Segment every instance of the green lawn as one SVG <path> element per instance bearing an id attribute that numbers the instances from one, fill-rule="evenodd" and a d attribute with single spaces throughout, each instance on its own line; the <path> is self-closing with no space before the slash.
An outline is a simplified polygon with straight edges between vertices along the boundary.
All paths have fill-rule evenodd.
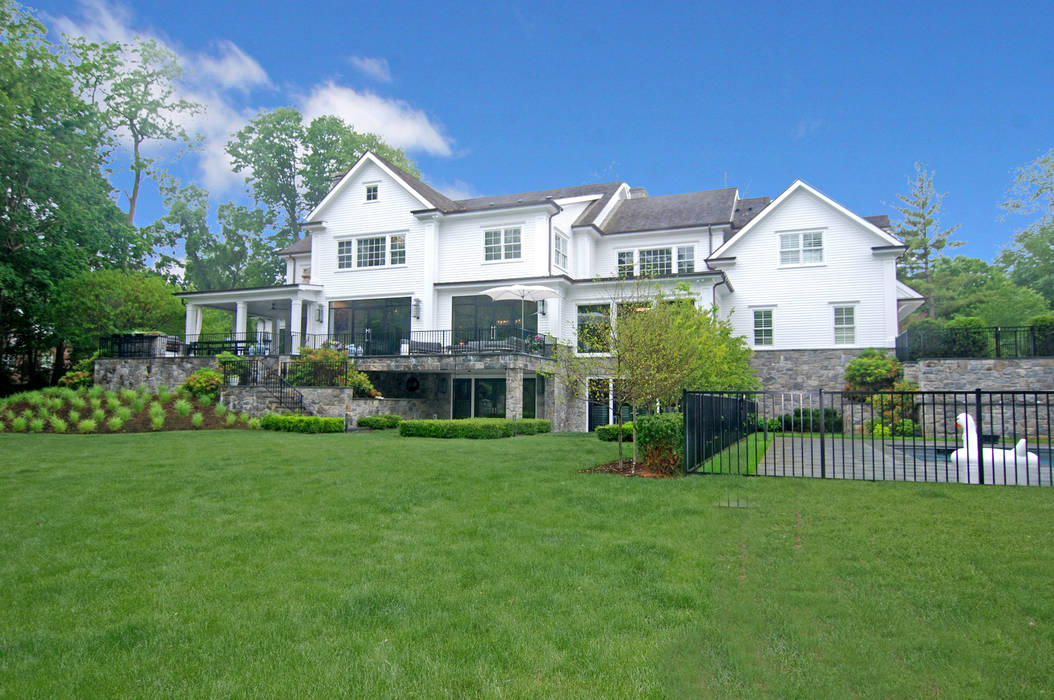
<path id="1" fill-rule="evenodd" d="M 485 697 L 792 696 L 1050 696 L 1054 679 L 1054 489 L 703 476 L 665 481 L 577 474 L 575 470 L 614 458 L 615 446 L 590 436 L 548 435 L 486 441 L 409 439 L 389 434 L 312 435 L 217 431 L 118 435 L 0 435 L 0 696 L 481 696 Z"/>

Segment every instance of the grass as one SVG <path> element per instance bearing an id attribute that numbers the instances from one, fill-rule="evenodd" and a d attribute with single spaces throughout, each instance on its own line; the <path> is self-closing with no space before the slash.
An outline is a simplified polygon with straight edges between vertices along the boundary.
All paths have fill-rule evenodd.
<path id="1" fill-rule="evenodd" d="M 767 435 L 761 431 L 747 436 L 726 448 L 706 461 L 699 469 L 700 473 L 713 474 L 728 474 L 751 475 L 756 474 L 757 466 L 776 437 L 771 432 Z"/>
<path id="2" fill-rule="evenodd" d="M 488 441 L 405 439 L 387 432 L 318 435 L 217 431 L 100 435 L 0 434 L 0 695 L 19 697 L 78 696 L 422 696 L 601 697 L 740 696 L 1045 696 L 1054 685 L 1054 493 L 1051 489 L 710 476 L 659 480 L 576 474 L 578 468 L 614 459 L 615 446 L 588 435 L 545 435 Z"/>

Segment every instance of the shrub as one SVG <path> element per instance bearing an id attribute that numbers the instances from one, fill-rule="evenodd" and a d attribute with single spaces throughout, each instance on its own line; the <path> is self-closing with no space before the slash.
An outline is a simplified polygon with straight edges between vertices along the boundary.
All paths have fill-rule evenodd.
<path id="1" fill-rule="evenodd" d="M 89 403 L 92 409 L 97 409 L 101 408 L 102 404 L 102 399 L 98 396 L 89 398 Z"/>
<path id="2" fill-rule="evenodd" d="M 262 427 L 262 422 L 260 418 L 253 417 L 249 419 L 248 423 L 248 427 L 253 430 L 260 430 Z"/>
<path id="3" fill-rule="evenodd" d="M 618 441 L 618 424 L 610 424 L 597 427 L 594 432 L 601 441 Z M 634 438 L 634 428 L 632 420 L 622 423 L 623 434 L 622 438 L 623 442 L 632 442 Z"/>
<path id="4" fill-rule="evenodd" d="M 119 395 L 123 402 L 129 403 L 135 400 L 138 395 L 136 391 L 132 389 L 126 388 L 122 388 L 119 393 Z"/>
<path id="5" fill-rule="evenodd" d="M 359 427 L 380 430 L 397 428 L 404 418 L 394 414 L 380 414 L 372 416 L 365 416 L 358 419 L 357 424 Z"/>
<path id="6" fill-rule="evenodd" d="M 190 402 L 182 399 L 175 401 L 174 408 L 178 415 L 185 418 L 191 414 L 193 408 Z"/>
<path id="7" fill-rule="evenodd" d="M 247 412 L 244 412 L 240 413 L 239 418 L 242 422 L 247 423 L 250 421 L 251 417 Z"/>
<path id="8" fill-rule="evenodd" d="M 105 391 L 104 387 L 100 386 L 95 386 L 93 385 L 86 390 L 86 395 L 92 398 L 97 398 L 101 396 Z"/>
<path id="9" fill-rule="evenodd" d="M 191 418 L 191 423 L 193 427 L 198 428 L 202 426 L 204 420 L 202 412 L 195 412 Z"/>
<path id="10" fill-rule="evenodd" d="M 106 401 L 107 408 L 111 411 L 114 411 L 122 405 L 121 399 L 115 396 L 113 397 L 108 397 Z"/>
<path id="11" fill-rule="evenodd" d="M 238 420 L 238 416 L 235 413 L 231 412 L 226 415 L 225 422 L 226 426 L 231 427 L 235 425 Z"/>
<path id="12" fill-rule="evenodd" d="M 775 430 L 787 432 L 819 432 L 821 427 L 821 412 L 819 408 L 814 409 L 799 408 L 776 419 L 777 425 Z M 827 433 L 840 433 L 844 430 L 842 417 L 835 408 L 824 408 L 823 413 L 822 428 Z"/>
<path id="13" fill-rule="evenodd" d="M 50 424 L 53 432 L 58 433 L 64 433 L 68 430 L 68 425 L 66 421 L 57 416 L 52 416 L 50 420 Z"/>
<path id="14" fill-rule="evenodd" d="M 950 357 L 988 357 L 992 355 L 992 340 L 985 321 L 977 317 L 957 317 L 948 322 L 945 327 L 946 332 L 948 353 Z"/>
<path id="15" fill-rule="evenodd" d="M 76 396 L 71 398 L 69 403 L 71 408 L 78 410 L 85 408 L 87 404 L 86 400 L 80 396 Z"/>
<path id="16" fill-rule="evenodd" d="M 27 421 L 24 417 L 18 416 L 11 421 L 11 429 L 15 432 L 22 432 L 26 431 L 27 427 Z"/>
<path id="17" fill-rule="evenodd" d="M 114 417 L 110 418 L 107 423 L 108 427 L 111 432 L 120 432 L 123 427 L 125 420 L 121 419 L 120 417 L 115 415 Z"/>
<path id="18" fill-rule="evenodd" d="M 0 421 L 0 432 L 5 432 L 7 428 L 6 424 L 2 421 Z"/>
<path id="19" fill-rule="evenodd" d="M 206 407 L 211 406 L 216 399 L 212 394 L 204 394 L 197 397 L 197 399 L 199 406 Z"/>
<path id="20" fill-rule="evenodd" d="M 227 410 L 226 406 L 218 401 L 214 409 L 214 414 L 218 417 L 223 417 Z"/>
<path id="21" fill-rule="evenodd" d="M 150 403 L 149 412 L 151 416 L 160 415 L 164 416 L 165 410 L 163 406 L 160 402 L 154 402 Z"/>
<path id="22" fill-rule="evenodd" d="M 202 368 L 192 373 L 180 387 L 191 395 L 200 399 L 205 396 L 211 396 L 218 393 L 223 383 L 223 376 L 215 370 L 208 368 Z"/>
<path id="23" fill-rule="evenodd" d="M 75 363 L 70 370 L 63 375 L 59 380 L 60 385 L 74 389 L 90 387 L 93 382 L 94 368 L 95 362 L 100 353 L 96 352 L 91 355 Z"/>
<path id="24" fill-rule="evenodd" d="M 267 414 L 260 419 L 260 425 L 263 429 L 279 431 L 305 433 L 331 433 L 344 432 L 344 418 L 334 417 L 303 416 L 291 415 Z"/>
<path id="25" fill-rule="evenodd" d="M 131 407 L 135 413 L 139 413 L 143 411 L 146 405 L 146 401 L 144 397 L 139 396 L 132 402 Z"/>
<path id="26" fill-rule="evenodd" d="M 248 360 L 238 356 L 228 351 L 224 351 L 216 355 L 217 366 L 225 378 L 229 379 L 236 378 L 240 384 L 247 384 L 249 380 L 250 368 L 250 364 Z"/>
<path id="27" fill-rule="evenodd" d="M 97 425 L 95 421 L 90 419 L 86 419 L 79 422 L 77 426 L 78 431 L 83 434 L 87 434 L 95 432 L 97 428 Z"/>
<path id="28" fill-rule="evenodd" d="M 97 422 L 102 422 L 105 417 L 105 412 L 102 408 L 98 408 L 93 411 L 92 416 L 93 420 Z"/>
<path id="29" fill-rule="evenodd" d="M 863 351 L 847 364 L 844 375 L 847 383 L 845 387 L 846 392 L 859 393 L 861 399 L 867 394 L 888 389 L 892 387 L 899 377 L 901 372 L 900 364 L 896 358 L 888 355 L 882 350 L 871 348 Z"/>
<path id="30" fill-rule="evenodd" d="M 647 468 L 661 473 L 670 474 L 676 473 L 683 463 L 684 432 L 683 427 L 684 419 L 682 413 L 664 413 L 651 416 L 640 416 L 635 423 L 635 437 L 643 463 Z"/>
<path id="31" fill-rule="evenodd" d="M 30 432 L 37 433 L 42 432 L 45 426 L 45 420 L 42 418 L 35 418 L 29 421 L 29 428 Z"/>
<path id="32" fill-rule="evenodd" d="M 378 394 L 366 374 L 355 369 L 354 361 L 349 359 L 348 352 L 338 344 L 327 341 L 322 348 L 301 348 L 301 354 L 288 365 L 285 378 L 287 382 L 294 386 L 340 386 L 352 388 L 359 396 L 374 396 Z"/>
<path id="33" fill-rule="evenodd" d="M 127 406 L 122 406 L 117 409 L 114 416 L 122 421 L 127 421 L 131 417 L 132 413 L 132 409 Z"/>
<path id="34" fill-rule="evenodd" d="M 79 411 L 73 410 L 69 410 L 68 417 L 70 421 L 76 424 L 81 420 L 81 415 Z"/>
<path id="35" fill-rule="evenodd" d="M 160 385 L 157 390 L 157 398 L 161 403 L 165 403 L 169 402 L 172 398 L 172 393 L 170 389 L 164 385 Z"/>
<path id="36" fill-rule="evenodd" d="M 152 430 L 156 431 L 160 430 L 164 427 L 165 417 L 164 413 L 151 413 L 151 426 Z"/>
<path id="37" fill-rule="evenodd" d="M 1035 344 L 1034 354 L 1041 356 L 1054 356 L 1054 312 L 1046 312 L 1048 313 L 1038 315 L 1029 319 L 1028 324 L 1032 330 L 1032 334 Z"/>
<path id="38" fill-rule="evenodd" d="M 477 419 L 404 420 L 399 425 L 400 436 L 414 437 L 489 439 L 511 437 L 518 433 L 523 434 L 530 434 L 549 431 L 551 427 L 550 421 L 534 419 L 476 418 Z"/>

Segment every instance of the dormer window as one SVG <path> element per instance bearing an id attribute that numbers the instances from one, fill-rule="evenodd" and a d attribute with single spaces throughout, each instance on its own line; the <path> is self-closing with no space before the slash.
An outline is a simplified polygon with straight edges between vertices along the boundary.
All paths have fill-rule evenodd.
<path id="1" fill-rule="evenodd" d="M 367 184 L 365 187 L 365 198 L 367 202 L 376 201 L 378 200 L 379 186 L 378 184 Z"/>

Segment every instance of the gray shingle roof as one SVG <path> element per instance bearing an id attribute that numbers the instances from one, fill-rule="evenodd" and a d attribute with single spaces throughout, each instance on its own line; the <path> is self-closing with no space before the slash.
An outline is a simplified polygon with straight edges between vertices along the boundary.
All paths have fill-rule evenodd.
<path id="1" fill-rule="evenodd" d="M 736 203 L 732 222 L 734 228 L 738 229 L 744 226 L 764 209 L 772 200 L 768 197 L 751 198 L 739 199 Z"/>
<path id="2" fill-rule="evenodd" d="M 276 252 L 280 256 L 310 253 L 311 249 L 311 236 L 309 232 L 301 239 L 289 246 Z"/>
<path id="3" fill-rule="evenodd" d="M 442 211 L 446 211 L 451 208 L 456 207 L 456 203 L 419 179 L 377 154 L 371 152 L 374 156 L 388 167 L 397 173 L 406 183 L 411 188 L 434 206 Z"/>
<path id="4" fill-rule="evenodd" d="M 466 199 L 455 202 L 458 212 L 479 211 L 484 210 L 544 203 L 550 199 L 558 199 L 599 194 L 604 199 L 613 195 L 623 183 L 619 182 L 603 183 L 534 191 L 514 194 Z"/>
<path id="5" fill-rule="evenodd" d="M 722 189 L 691 193 L 622 200 L 607 221 L 600 225 L 604 233 L 619 233 L 637 231 L 670 229 L 711 224 L 727 223 L 732 221 L 736 192 L 735 188 Z"/>
<path id="6" fill-rule="evenodd" d="M 884 230 L 890 230 L 891 228 L 890 220 L 888 215 L 882 215 L 864 216 L 863 218 L 870 223 Z"/>

